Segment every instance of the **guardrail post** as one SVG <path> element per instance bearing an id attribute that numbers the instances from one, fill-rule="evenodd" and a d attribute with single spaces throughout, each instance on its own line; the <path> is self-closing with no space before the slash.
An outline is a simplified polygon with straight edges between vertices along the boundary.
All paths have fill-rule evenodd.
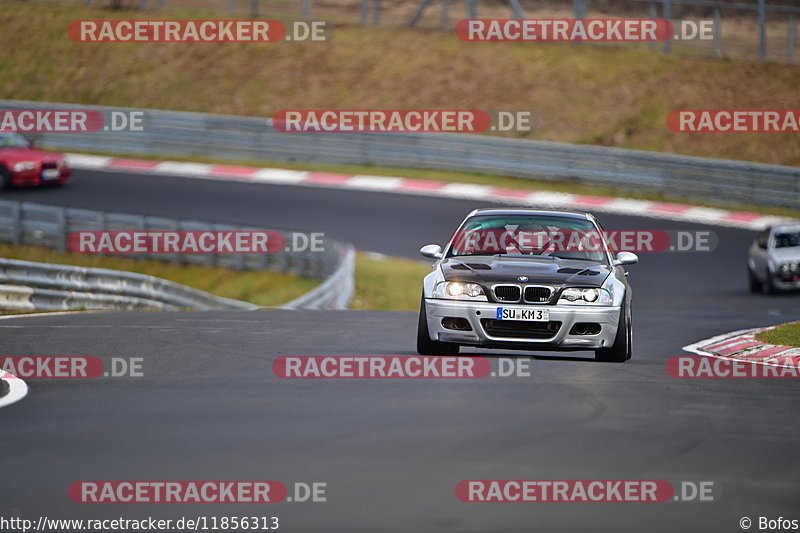
<path id="1" fill-rule="evenodd" d="M 586 7 L 585 0 L 573 0 L 573 10 L 574 18 L 580 20 L 584 19 L 586 15 Z M 575 39 L 571 42 L 574 44 L 578 44 L 582 41 L 579 39 Z M 514 0 L 515 2 L 518 0 Z"/>
<path id="2" fill-rule="evenodd" d="M 259 0 L 251 0 L 250 3 L 250 12 L 251 18 L 257 18 L 258 14 Z"/>
<path id="3" fill-rule="evenodd" d="M 421 18 L 424 12 L 427 8 L 432 2 L 434 0 L 424 0 L 420 5 L 409 23 L 409 27 L 414 27 Z"/>
<path id="4" fill-rule="evenodd" d="M 442 0 L 441 21 L 441 26 L 442 30 L 447 30 L 449 26 L 449 0 Z"/>
<path id="5" fill-rule="evenodd" d="M 508 0 L 512 12 L 513 18 L 518 19 L 525 19 L 524 13 L 520 4 L 518 0 Z"/>
<path id="6" fill-rule="evenodd" d="M 179 231 L 179 224 L 178 220 L 170 219 L 169 223 L 169 227 L 171 231 Z M 173 263 L 180 263 L 181 259 L 179 254 L 173 254 L 168 254 L 168 260 Z"/>
<path id="7" fill-rule="evenodd" d="M 136 230 L 143 232 L 147 230 L 146 217 L 143 215 L 138 217 L 136 225 Z M 144 256 L 151 260 L 154 256 L 154 254 L 149 253 Z"/>
<path id="8" fill-rule="evenodd" d="M 368 9 L 368 0 L 360 0 L 359 6 L 360 26 L 363 27 L 367 25 Z"/>
<path id="9" fill-rule="evenodd" d="M 474 19 L 478 18 L 477 9 L 477 0 L 468 0 L 468 18 L 473 19 Z"/>
<path id="10" fill-rule="evenodd" d="M 721 57 L 721 27 L 720 12 L 719 7 L 714 7 L 713 12 L 713 39 L 714 53 L 716 57 Z"/>
<path id="11" fill-rule="evenodd" d="M 227 4 L 228 12 L 231 13 L 235 13 L 236 11 L 236 0 L 228 0 Z"/>
<path id="12" fill-rule="evenodd" d="M 758 13 L 759 35 L 759 61 L 764 62 L 766 58 L 766 0 L 758 0 Z"/>
<path id="13" fill-rule="evenodd" d="M 380 22 L 381 0 L 374 0 L 373 7 L 373 20 L 372 24 L 375 26 L 379 26 Z"/>
<path id="14" fill-rule="evenodd" d="M 159 9 L 163 9 L 165 6 L 165 0 L 158 0 L 157 4 L 157 8 Z"/>
<path id="15" fill-rule="evenodd" d="M 670 21 L 671 15 L 671 0 L 663 0 L 663 18 Z M 671 53 L 672 45 L 672 40 L 673 39 L 669 38 L 664 41 L 664 53 L 667 54 Z"/>
<path id="16" fill-rule="evenodd" d="M 573 0 L 573 4 L 574 18 L 577 19 L 582 19 L 586 18 L 586 0 Z"/>
<path id="17" fill-rule="evenodd" d="M 650 19 L 658 19 L 658 11 L 657 4 L 653 3 L 649 3 L 649 13 Z M 648 44 L 651 49 L 655 49 L 657 45 L 656 41 L 652 41 L 648 43 Z"/>
<path id="18" fill-rule="evenodd" d="M 57 250 L 62 251 L 66 251 L 67 229 L 65 208 L 56 208 L 56 223 L 58 228 L 57 233 Z"/>
<path id="19" fill-rule="evenodd" d="M 12 202 L 11 206 L 12 222 L 12 243 L 17 245 L 21 243 L 22 224 L 21 215 L 21 208 L 19 202 Z"/>
<path id="20" fill-rule="evenodd" d="M 139 10 L 146 10 L 147 8 L 148 0 L 139 0 Z"/>
<path id="21" fill-rule="evenodd" d="M 310 14 L 311 0 L 301 0 L 301 3 L 302 17 L 306 19 L 310 17 Z"/>
<path id="22" fill-rule="evenodd" d="M 787 59 L 792 60 L 794 56 L 795 38 L 795 33 L 796 29 L 795 26 L 794 13 L 790 12 L 788 15 L 787 24 Z"/>
<path id="23" fill-rule="evenodd" d="M 97 211 L 95 215 L 95 222 L 97 231 L 105 231 L 106 227 L 106 220 L 105 213 L 101 211 Z M 104 256 L 108 254 L 106 254 L 102 253 L 98 255 Z"/>
<path id="24" fill-rule="evenodd" d="M 234 269 L 240 271 L 245 269 L 245 256 L 241 253 L 235 253 L 234 256 Z M 218 255 L 211 255 L 214 261 L 211 266 L 215 266 L 217 263 Z"/>

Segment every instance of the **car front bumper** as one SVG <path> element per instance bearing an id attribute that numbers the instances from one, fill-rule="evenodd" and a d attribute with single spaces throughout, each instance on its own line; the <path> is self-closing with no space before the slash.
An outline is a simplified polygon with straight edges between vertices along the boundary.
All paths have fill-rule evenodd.
<path id="1" fill-rule="evenodd" d="M 784 291 L 794 291 L 800 289 L 800 280 L 796 281 L 788 281 L 781 278 L 774 278 L 773 285 L 777 290 Z"/>
<path id="2" fill-rule="evenodd" d="M 40 169 L 25 170 L 11 173 L 11 182 L 13 186 L 36 186 L 58 184 L 66 183 L 71 177 L 71 169 L 67 167 L 61 167 L 58 178 L 46 179 L 42 178 Z"/>
<path id="3" fill-rule="evenodd" d="M 543 305 L 505 305 L 489 302 L 473 302 L 426 298 L 425 302 L 428 328 L 431 340 L 484 347 L 512 348 L 538 350 L 590 350 L 612 346 L 617 332 L 620 314 L 620 307 L 611 306 Z M 526 335 L 518 336 L 505 332 L 502 336 L 489 333 L 482 320 L 494 320 L 498 307 L 510 307 L 530 309 L 546 309 L 550 311 L 549 321 L 561 323 L 553 334 L 536 333 L 536 339 Z M 471 329 L 466 331 L 450 329 L 443 326 L 442 320 L 446 318 L 461 318 L 467 321 Z M 576 334 L 571 331 L 575 323 L 586 323 L 599 324 L 601 330 L 596 334 Z M 520 322 L 503 320 L 507 324 Z"/>

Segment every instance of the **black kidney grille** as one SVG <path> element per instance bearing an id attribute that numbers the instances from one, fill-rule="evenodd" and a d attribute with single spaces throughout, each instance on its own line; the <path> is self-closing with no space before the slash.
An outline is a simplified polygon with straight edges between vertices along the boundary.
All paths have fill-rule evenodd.
<path id="1" fill-rule="evenodd" d="M 526 287 L 524 294 L 526 302 L 538 303 L 547 302 L 550 300 L 551 294 L 551 289 L 547 287 Z"/>
<path id="2" fill-rule="evenodd" d="M 504 301 L 515 302 L 520 300 L 521 292 L 520 287 L 512 285 L 499 285 L 494 287 L 495 298 L 500 301 Z"/>

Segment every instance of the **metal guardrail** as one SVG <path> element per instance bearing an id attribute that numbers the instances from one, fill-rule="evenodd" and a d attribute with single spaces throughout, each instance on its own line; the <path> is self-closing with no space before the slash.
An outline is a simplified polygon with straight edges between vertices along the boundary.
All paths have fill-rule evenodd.
<path id="1" fill-rule="evenodd" d="M 304 295 L 282 306 L 286 309 L 347 309 L 355 289 L 354 284 L 355 250 L 351 247 L 344 250 L 342 259 L 336 271 L 321 284 Z"/>
<path id="2" fill-rule="evenodd" d="M 42 310 L 97 309 L 141 310 L 146 309 L 172 310 L 186 308 L 205 310 L 210 309 L 257 309 L 256 305 L 231 299 L 217 297 L 195 289 L 152 276 L 114 270 L 32 262 L 0 258 L 0 308 Z"/>
<path id="3" fill-rule="evenodd" d="M 145 111 L 144 130 L 135 132 L 57 133 L 42 134 L 39 141 L 56 149 L 166 156 L 173 155 L 255 160 L 352 164 L 474 172 L 533 179 L 561 181 L 658 192 L 670 197 L 731 204 L 739 203 L 800 208 L 800 168 L 766 164 L 674 155 L 635 150 L 455 133 L 321 133 L 315 132 L 283 133 L 276 130 L 269 119 L 184 112 L 3 100 L 0 109 L 94 109 L 107 116 L 113 111 Z"/>
<path id="4" fill-rule="evenodd" d="M 234 308 L 256 308 L 251 304 L 217 297 L 155 277 L 114 270 L 31 263 L 0 259 L 0 308 L 29 309 L 111 308 L 115 309 Z M 0 242 L 35 245 L 64 250 L 68 233 L 74 231 L 228 231 L 265 229 L 192 220 L 106 212 L 12 201 L 0 201 Z M 323 251 L 294 252 L 280 251 L 269 254 L 119 254 L 126 257 L 141 259 L 149 258 L 212 266 L 224 266 L 242 270 L 271 270 L 324 280 L 321 285 L 305 295 L 285 305 L 294 308 L 346 308 L 353 295 L 353 250 L 350 244 L 324 236 Z M 293 232 L 286 230 L 277 230 L 288 240 Z M 319 291 L 321 286 L 327 286 L 329 290 Z M 330 294 L 330 289 L 342 292 Z"/>

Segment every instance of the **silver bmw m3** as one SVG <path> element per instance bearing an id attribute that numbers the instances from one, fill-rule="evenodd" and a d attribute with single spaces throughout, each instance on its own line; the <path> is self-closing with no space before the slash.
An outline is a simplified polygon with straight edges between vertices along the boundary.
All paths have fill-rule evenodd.
<path id="1" fill-rule="evenodd" d="M 631 293 L 624 266 L 639 261 L 635 254 L 627 252 L 613 253 L 600 225 L 592 214 L 515 208 L 511 209 L 478 209 L 469 214 L 444 249 L 434 243 L 419 250 L 426 257 L 435 259 L 432 271 L 424 279 L 417 334 L 417 351 L 424 355 L 446 355 L 458 353 L 460 346 L 531 350 L 593 350 L 597 360 L 620 362 L 630 359 L 632 351 Z"/>

